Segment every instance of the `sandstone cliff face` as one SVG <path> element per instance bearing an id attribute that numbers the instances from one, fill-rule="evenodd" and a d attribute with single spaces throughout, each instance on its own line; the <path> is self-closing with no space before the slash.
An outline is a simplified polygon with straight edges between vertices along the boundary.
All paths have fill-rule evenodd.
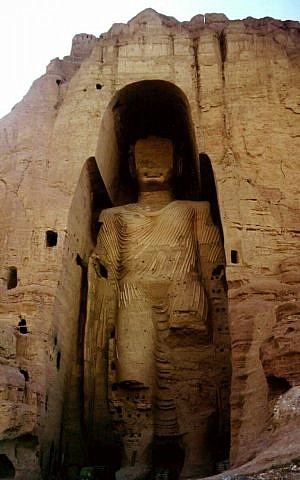
<path id="1" fill-rule="evenodd" d="M 117 24 L 99 38 L 88 35 L 75 36 L 71 56 L 51 61 L 45 75 L 36 81 L 26 96 L 0 124 L 1 165 L 0 194 L 2 207 L 0 247 L 1 263 L 1 336 L 0 471 L 20 479 L 40 477 L 40 465 L 44 478 L 65 464 L 70 468 L 86 461 L 81 420 L 82 349 L 86 292 L 86 265 L 95 243 L 96 219 L 100 210 L 110 205 L 97 166 L 113 204 L 123 203 L 127 197 L 126 188 L 120 192 L 118 158 L 123 156 L 139 125 L 143 133 L 158 122 L 162 130 L 165 121 L 175 136 L 180 134 L 190 153 L 205 154 L 211 161 L 217 189 L 227 263 L 228 302 L 232 355 L 231 423 L 231 463 L 238 466 L 258 455 L 264 463 L 264 450 L 278 459 L 299 454 L 299 443 L 287 444 L 277 436 L 282 426 L 273 416 L 276 403 L 289 388 L 298 386 L 300 382 L 298 335 L 299 331 L 299 236 L 300 134 L 299 53 L 300 27 L 297 22 L 283 22 L 271 19 L 232 21 L 221 15 L 196 16 L 189 22 L 181 23 L 148 9 L 126 24 Z"/>

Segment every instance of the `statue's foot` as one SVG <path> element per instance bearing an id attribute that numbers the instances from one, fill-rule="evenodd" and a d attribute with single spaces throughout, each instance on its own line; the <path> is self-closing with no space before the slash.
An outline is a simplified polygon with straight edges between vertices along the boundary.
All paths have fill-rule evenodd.
<path id="1" fill-rule="evenodd" d="M 180 480 L 195 478 L 199 478 L 198 479 L 212 475 L 212 467 L 210 464 L 206 464 L 198 465 L 186 464 L 188 465 L 184 465 L 179 477 Z"/>
<path id="2" fill-rule="evenodd" d="M 146 480 L 149 474 L 151 469 L 149 465 L 143 464 L 139 464 L 137 465 L 124 467 L 118 470 L 115 475 L 116 480 Z"/>

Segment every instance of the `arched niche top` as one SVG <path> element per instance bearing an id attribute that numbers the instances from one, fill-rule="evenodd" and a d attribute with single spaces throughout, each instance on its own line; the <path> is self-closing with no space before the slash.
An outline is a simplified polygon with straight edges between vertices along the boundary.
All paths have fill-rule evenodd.
<path id="1" fill-rule="evenodd" d="M 169 138 L 173 143 L 176 161 L 182 160 L 182 175 L 175 185 L 175 197 L 179 199 L 198 199 L 200 190 L 199 181 L 199 168 L 195 145 L 194 129 L 191 118 L 189 103 L 183 91 L 173 83 L 161 80 L 145 80 L 127 85 L 116 93 L 111 100 L 104 114 L 100 130 L 96 155 L 97 162 L 107 189 L 113 204 L 117 205 L 136 201 L 137 195 L 137 190 L 130 174 L 128 162 L 130 148 L 138 139 L 153 135 Z"/>

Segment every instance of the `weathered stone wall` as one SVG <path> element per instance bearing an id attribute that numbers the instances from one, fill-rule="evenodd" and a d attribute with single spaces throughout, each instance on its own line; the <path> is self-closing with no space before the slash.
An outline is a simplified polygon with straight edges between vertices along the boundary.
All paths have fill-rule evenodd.
<path id="1" fill-rule="evenodd" d="M 76 366 L 78 325 L 82 269 L 76 262 L 87 259 L 92 249 L 92 239 L 88 230 L 91 213 L 90 193 L 93 189 L 86 171 L 80 176 L 86 161 L 95 156 L 108 191 L 114 190 L 110 183 L 115 179 L 109 160 L 118 150 L 113 117 L 102 123 L 113 96 L 126 85 L 145 80 L 162 80 L 176 85 L 187 99 L 195 135 L 197 153 L 207 153 L 213 166 L 223 227 L 229 289 L 229 307 L 232 344 L 232 463 L 240 464 L 252 458 L 272 441 L 268 429 L 272 428 L 267 374 L 287 379 L 291 386 L 299 385 L 300 375 L 297 360 L 278 370 L 270 366 L 274 354 L 265 346 L 273 331 L 277 334 L 278 312 L 287 309 L 287 316 L 299 298 L 299 158 L 299 23 L 282 22 L 271 19 L 232 21 L 218 15 L 197 16 L 192 21 L 181 23 L 148 9 L 130 21 L 127 25 L 119 24 L 98 39 L 88 35 L 75 36 L 71 56 L 51 61 L 45 75 L 35 82 L 26 96 L 0 124 L 1 166 L 0 193 L 2 206 L 0 247 L 1 263 L 1 368 L 4 374 L 1 390 L 1 448 L 14 464 L 17 478 L 26 478 L 27 467 L 13 445 L 22 445 L 22 435 L 31 435 L 26 444 L 31 453 L 38 451 L 45 471 L 62 461 L 59 443 L 63 409 L 68 408 L 67 391 L 73 400 L 78 395 L 80 367 Z M 7 289 L 8 268 L 17 267 L 17 287 Z M 68 411 L 69 421 L 64 429 L 79 432 L 81 427 L 75 425 L 76 412 Z M 48 247 L 45 238 L 47 229 L 58 233 L 57 245 Z M 295 346 L 283 332 L 286 350 L 295 358 Z M 19 315 L 26 320 L 28 334 L 18 332 Z M 31 460 L 31 478 L 38 478 L 38 461 Z M 110 135 L 115 138 L 115 148 L 108 140 Z M 27 371 L 26 379 L 19 369 Z M 276 351 L 274 365 L 280 355 Z"/>

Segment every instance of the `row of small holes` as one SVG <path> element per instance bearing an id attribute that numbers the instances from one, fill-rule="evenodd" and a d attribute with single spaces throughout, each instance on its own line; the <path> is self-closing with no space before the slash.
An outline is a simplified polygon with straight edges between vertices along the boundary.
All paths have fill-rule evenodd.
<path id="1" fill-rule="evenodd" d="M 97 90 L 101 90 L 103 87 L 104 86 L 99 83 L 95 83 L 97 84 L 95 86 Z M 58 86 L 61 85 L 62 81 L 61 79 L 56 79 L 56 83 Z M 85 92 L 88 89 L 84 89 Z"/>

